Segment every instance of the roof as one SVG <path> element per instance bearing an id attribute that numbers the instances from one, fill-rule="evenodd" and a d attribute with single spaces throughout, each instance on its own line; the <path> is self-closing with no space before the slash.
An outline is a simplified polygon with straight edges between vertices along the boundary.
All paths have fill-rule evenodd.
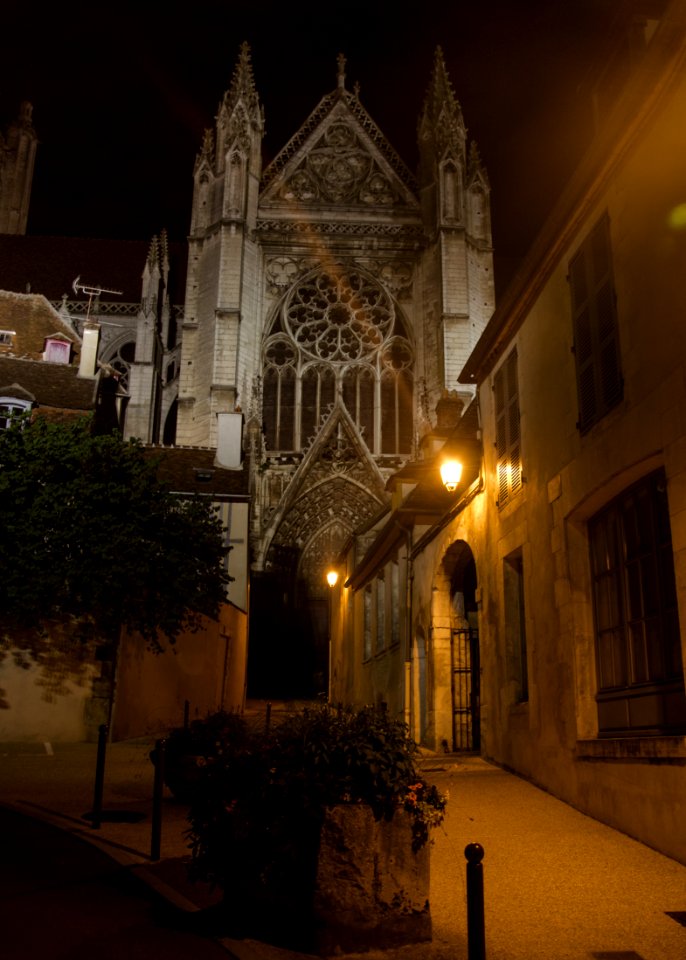
<path id="1" fill-rule="evenodd" d="M 99 378 L 79 378 L 77 366 L 14 357 L 0 356 L 0 396 L 15 396 L 24 400 L 27 394 L 41 408 L 49 407 L 58 410 L 66 410 L 85 413 L 94 410 Z"/>
<path id="2" fill-rule="evenodd" d="M 72 341 L 78 353 L 80 346 L 80 339 L 72 327 L 48 302 L 44 296 L 35 294 L 22 294 L 0 290 L 0 329 L 13 332 L 12 344 L 0 349 L 0 354 L 36 360 L 42 359 L 46 338 L 55 336 Z"/>
<path id="3" fill-rule="evenodd" d="M 121 291 L 121 295 L 104 293 L 102 299 L 119 301 L 123 303 L 139 303 L 141 299 L 141 279 L 151 246 L 148 241 L 14 235 L 0 234 L 0 289 L 23 293 L 35 292 L 43 294 L 48 300 L 55 301 L 66 295 L 70 299 L 86 298 L 82 291 L 77 296 L 73 289 L 73 282 L 78 277 L 86 284 Z M 187 261 L 187 248 L 185 244 L 169 243 L 170 273 L 169 278 L 171 303 L 183 304 Z"/>
<path id="4" fill-rule="evenodd" d="M 480 473 L 483 455 L 482 446 L 478 433 L 477 402 L 472 402 L 456 425 L 449 431 L 435 434 L 442 445 L 438 454 L 422 460 L 408 462 L 388 479 L 387 489 L 398 490 L 402 497 L 378 531 L 373 541 L 345 584 L 357 590 L 370 580 L 405 541 L 415 526 L 429 526 L 428 534 L 437 529 L 439 524 L 461 508 L 464 495 L 472 486 Z M 462 460 L 463 469 L 459 495 L 446 490 L 440 478 L 440 463 L 447 456 Z M 411 489 L 403 496 L 403 485 L 408 485 Z"/>
<path id="5" fill-rule="evenodd" d="M 145 453 L 151 457 L 159 457 L 158 477 L 162 482 L 167 484 L 173 492 L 180 493 L 206 495 L 213 499 L 236 500 L 247 500 L 249 496 L 249 479 L 246 461 L 241 469 L 229 469 L 219 466 L 216 461 L 216 452 L 215 448 L 148 446 Z"/>

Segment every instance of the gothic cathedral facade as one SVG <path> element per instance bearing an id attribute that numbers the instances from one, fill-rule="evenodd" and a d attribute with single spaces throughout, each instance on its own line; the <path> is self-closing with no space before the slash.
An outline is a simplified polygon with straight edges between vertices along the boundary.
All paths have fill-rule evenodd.
<path id="1" fill-rule="evenodd" d="M 262 166 L 263 115 L 248 50 L 243 44 L 230 87 L 219 106 L 214 130 L 207 131 L 196 162 L 179 380 L 177 445 L 217 447 L 219 413 L 242 411 L 245 424 L 245 449 L 252 473 L 250 683 L 256 696 L 311 695 L 325 688 L 327 668 L 327 565 L 339 555 L 352 535 L 387 510 L 386 480 L 416 454 L 421 437 L 435 425 L 435 406 L 446 391 L 466 391 L 456 379 L 495 308 L 488 180 L 475 145 L 471 143 L 439 48 L 418 125 L 419 167 L 415 178 L 346 83 L 344 57 L 339 57 L 336 89 L 324 96 L 300 129 L 266 168 Z"/>

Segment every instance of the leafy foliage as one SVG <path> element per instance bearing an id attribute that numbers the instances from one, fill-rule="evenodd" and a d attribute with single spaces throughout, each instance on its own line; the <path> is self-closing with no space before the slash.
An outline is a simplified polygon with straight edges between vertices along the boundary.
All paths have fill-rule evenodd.
<path id="1" fill-rule="evenodd" d="M 321 705 L 286 719 L 265 734 L 249 730 L 245 724 L 232 739 L 216 742 L 194 792 L 189 829 L 193 875 L 225 887 L 236 879 L 238 861 L 241 885 L 251 876 L 257 885 L 294 885 L 299 877 L 304 883 L 312 870 L 320 829 L 326 807 L 338 804 L 369 804 L 376 818 L 391 819 L 400 808 L 412 815 L 415 849 L 428 841 L 429 828 L 441 822 L 447 799 L 421 777 L 416 767 L 416 749 L 405 724 L 372 707 L 358 711 Z"/>
<path id="2" fill-rule="evenodd" d="M 157 464 L 137 441 L 124 442 L 118 434 L 93 435 L 88 417 L 67 423 L 55 423 L 39 418 L 0 433 L 0 607 L 3 612 L 0 645 L 45 664 L 60 650 L 79 645 L 84 650 L 104 642 L 116 642 L 122 626 L 142 634 L 153 650 L 162 650 L 162 634 L 172 644 L 182 631 L 198 629 L 202 614 L 216 618 L 229 579 L 223 568 L 224 550 L 221 524 L 208 503 L 174 496 L 156 479 Z"/>

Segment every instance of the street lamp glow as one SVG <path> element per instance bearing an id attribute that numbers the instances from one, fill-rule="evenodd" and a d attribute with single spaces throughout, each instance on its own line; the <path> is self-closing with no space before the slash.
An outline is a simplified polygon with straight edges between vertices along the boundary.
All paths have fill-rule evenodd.
<path id="1" fill-rule="evenodd" d="M 336 585 L 338 578 L 338 572 L 332 569 L 327 572 L 326 577 L 327 582 L 330 587 L 334 587 Z"/>
<path id="2" fill-rule="evenodd" d="M 442 482 L 448 492 L 454 492 L 460 481 L 462 473 L 462 463 L 456 460 L 445 460 L 441 465 L 440 470 Z"/>

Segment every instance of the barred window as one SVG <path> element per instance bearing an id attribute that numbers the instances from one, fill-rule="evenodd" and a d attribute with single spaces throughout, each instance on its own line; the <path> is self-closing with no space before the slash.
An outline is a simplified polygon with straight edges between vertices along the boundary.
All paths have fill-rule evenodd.
<path id="1" fill-rule="evenodd" d="M 623 385 L 621 373 L 610 240 L 609 221 L 605 215 L 595 227 L 570 263 L 569 276 L 572 305 L 579 413 L 578 427 L 583 432 L 589 429 L 622 399 Z"/>
<path id="2" fill-rule="evenodd" d="M 517 352 L 513 349 L 494 377 L 495 410 L 496 422 L 497 479 L 498 489 L 498 506 L 503 507 L 521 489 L 522 479 L 521 448 L 520 439 L 520 417 L 518 387 Z"/>
<path id="3" fill-rule="evenodd" d="M 686 731 L 686 706 L 671 535 L 664 473 L 659 471 L 628 489 L 593 518 L 589 524 L 597 655 L 599 731 L 601 735 L 614 736 L 647 733 Z"/>

